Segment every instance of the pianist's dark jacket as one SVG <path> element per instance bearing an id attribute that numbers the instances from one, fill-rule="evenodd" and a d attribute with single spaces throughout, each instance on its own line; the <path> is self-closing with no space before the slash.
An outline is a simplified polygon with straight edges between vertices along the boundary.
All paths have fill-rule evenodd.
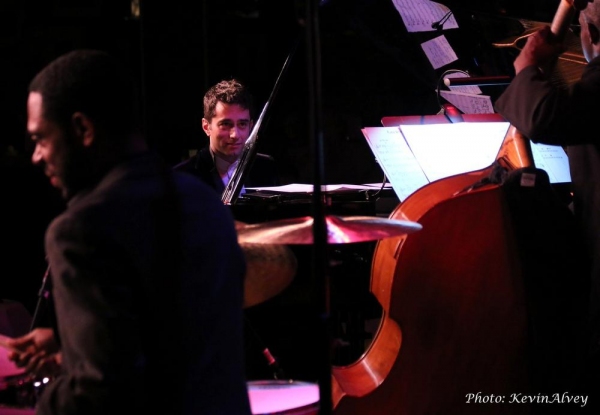
<path id="1" fill-rule="evenodd" d="M 208 146 L 199 150 L 197 154 L 182 162 L 173 167 L 174 169 L 188 172 L 196 176 L 213 188 L 221 195 L 225 189 L 217 170 Z M 265 154 L 257 153 L 250 169 L 247 173 L 244 183 L 245 188 L 256 187 L 279 186 L 279 180 L 276 165 L 273 157 Z"/>

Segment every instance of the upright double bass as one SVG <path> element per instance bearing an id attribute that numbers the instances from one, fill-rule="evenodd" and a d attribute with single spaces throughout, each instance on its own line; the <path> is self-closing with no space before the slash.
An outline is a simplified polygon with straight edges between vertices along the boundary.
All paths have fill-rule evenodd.
<path id="1" fill-rule="evenodd" d="M 490 169 L 455 176 L 433 182 L 414 193 L 392 212 L 390 218 L 409 220 L 420 223 L 423 227 L 419 234 L 382 240 L 377 245 L 373 257 L 370 289 L 383 309 L 380 327 L 369 348 L 360 360 L 349 366 L 333 368 L 335 414 L 438 414 L 448 413 L 481 414 L 481 406 L 467 403 L 469 394 L 484 393 L 483 399 L 489 399 L 489 394 L 508 395 L 516 390 L 528 391 L 527 362 L 525 358 L 527 325 L 521 272 L 510 218 L 501 187 L 492 183 L 475 186 L 492 173 Z M 498 403 L 487 413 L 506 413 L 508 409 L 504 404 Z M 510 413 L 522 413 L 523 407 L 514 407 Z"/>
<path id="2" fill-rule="evenodd" d="M 367 413 L 413 415 L 462 414 L 529 414 L 535 411 L 535 398 L 569 386 L 566 382 L 577 361 L 576 329 L 568 333 L 564 330 L 574 321 L 582 321 L 584 310 L 577 308 L 585 299 L 584 270 L 576 269 L 573 229 L 569 210 L 552 196 L 546 173 L 535 168 L 528 141 L 511 125 L 495 163 L 488 168 L 435 181 L 415 192 L 393 211 L 390 218 L 419 222 L 424 228 L 416 234 L 382 240 L 377 245 L 373 257 L 370 288 L 383 310 L 379 328 L 370 346 L 359 360 L 347 366 L 332 368 L 334 414 L 339 415 L 358 415 Z M 563 0 L 552 25 L 553 34 L 562 34 L 573 17 L 574 4 Z M 406 117 L 406 122 L 422 122 L 419 117 Z M 560 327 L 561 339 L 554 337 L 556 327 Z"/>

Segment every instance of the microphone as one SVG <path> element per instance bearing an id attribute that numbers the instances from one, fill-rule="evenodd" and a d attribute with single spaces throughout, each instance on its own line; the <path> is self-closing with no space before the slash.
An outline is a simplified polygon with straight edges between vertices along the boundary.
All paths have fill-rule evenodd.
<path id="1" fill-rule="evenodd" d="M 244 316 L 245 326 L 250 332 L 253 336 L 261 349 L 261 353 L 266 360 L 268 366 L 272 371 L 273 378 L 277 380 L 282 380 L 286 379 L 285 373 L 279 363 L 269 350 L 264 344 L 261 338 L 255 330 L 247 316 Z"/>
<path id="2" fill-rule="evenodd" d="M 452 11 L 448 11 L 441 19 L 431 24 L 431 28 L 436 30 L 439 31 L 443 30 L 443 26 L 445 22 L 449 19 L 452 14 Z"/>
<path id="3" fill-rule="evenodd" d="M 484 76 L 482 77 L 458 77 L 454 78 L 446 77 L 444 79 L 444 84 L 449 87 L 454 86 L 473 86 L 496 85 L 509 85 L 512 79 L 510 76 Z"/>
<path id="4" fill-rule="evenodd" d="M 271 353 L 269 349 L 265 347 L 263 351 L 262 350 L 263 355 L 267 361 L 268 365 L 271 369 L 275 380 L 282 380 L 287 379 L 278 361 L 274 357 Z"/>

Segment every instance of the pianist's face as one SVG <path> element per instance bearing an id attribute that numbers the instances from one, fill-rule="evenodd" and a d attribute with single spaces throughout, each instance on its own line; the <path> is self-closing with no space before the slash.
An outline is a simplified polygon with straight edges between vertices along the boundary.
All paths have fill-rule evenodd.
<path id="1" fill-rule="evenodd" d="M 222 102 L 218 102 L 215 109 L 215 114 L 211 120 L 203 119 L 202 121 L 203 129 L 209 137 L 211 149 L 215 155 L 229 162 L 233 162 L 238 159 L 243 150 L 245 142 L 249 135 L 253 124 L 250 118 L 250 111 L 237 104 L 226 104 Z"/>

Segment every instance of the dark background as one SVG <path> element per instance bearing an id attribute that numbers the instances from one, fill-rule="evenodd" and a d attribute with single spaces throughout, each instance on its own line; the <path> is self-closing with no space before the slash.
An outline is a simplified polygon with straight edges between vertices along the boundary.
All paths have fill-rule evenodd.
<path id="1" fill-rule="evenodd" d="M 75 48 L 102 48 L 124 59 L 138 77 L 143 91 L 144 129 L 151 146 L 173 165 L 204 144 L 201 132 L 202 96 L 208 87 L 221 79 L 235 77 L 246 83 L 254 94 L 259 112 L 268 103 L 259 136 L 258 151 L 274 155 L 284 183 L 313 183 L 315 170 L 314 143 L 322 145 L 323 183 L 368 183 L 381 181 L 383 176 L 360 130 L 364 126 L 378 126 L 383 116 L 436 114 L 440 108 L 435 89 L 443 72 L 448 69 L 469 70 L 472 75 L 510 75 L 516 50 L 494 49 L 491 43 L 523 31 L 518 19 L 550 22 L 560 0 L 457 0 L 442 2 L 454 12 L 461 28 L 443 31 L 460 60 L 434 71 L 420 48 L 420 43 L 440 35 L 436 32 L 408 33 L 391 0 L 324 0 L 312 14 L 305 1 L 277 0 L 141 1 L 139 13 L 133 13 L 130 0 L 4 0 L 0 2 L 0 162 L 0 182 L 2 205 L 0 298 L 19 300 L 33 313 L 45 265 L 43 254 L 43 233 L 50 220 L 63 209 L 62 202 L 40 172 L 30 166 L 31 149 L 25 134 L 27 84 L 34 74 L 56 57 Z M 316 17 L 320 38 L 307 49 L 306 21 Z M 321 83 L 309 82 L 309 72 L 318 70 Z M 501 87 L 491 87 L 483 92 L 495 97 L 502 91 Z M 317 110 L 311 104 L 310 96 L 316 98 Z"/>
<path id="2" fill-rule="evenodd" d="M 438 36 L 438 32 L 408 33 L 391 0 L 325 0 L 317 10 L 320 35 L 319 50 L 311 55 L 321 72 L 321 87 L 317 92 L 307 79 L 308 69 L 305 22 L 308 14 L 305 1 L 257 0 L 222 0 L 169 2 L 141 1 L 140 16 L 132 16 L 130 0 L 4 0 L 0 6 L 0 77 L 2 90 L 3 146 L 10 144 L 20 151 L 27 151 L 23 138 L 25 115 L 26 86 L 31 77 L 48 62 L 64 52 L 81 47 L 106 49 L 124 58 L 138 75 L 144 92 L 145 128 L 149 141 L 171 162 L 177 162 L 202 143 L 201 125 L 202 95 L 208 87 L 222 78 L 238 77 L 252 89 L 260 111 L 278 84 L 260 132 L 259 151 L 271 154 L 276 158 L 287 182 L 311 182 L 312 174 L 306 149 L 312 139 L 308 133 L 308 91 L 317 93 L 322 103 L 322 123 L 326 181 L 360 183 L 380 179 L 381 175 L 360 132 L 361 127 L 378 125 L 382 116 L 397 115 L 432 114 L 439 110 L 435 90 L 439 75 L 446 69 L 468 69 L 474 74 L 507 74 L 512 70 L 510 52 L 493 50 L 491 42 L 509 35 L 517 17 L 549 21 L 556 10 L 558 0 L 491 1 L 455 0 L 445 2 L 459 21 L 460 29 L 443 31 L 460 60 L 434 71 L 419 47 L 421 42 Z M 287 57 L 290 61 L 287 72 L 276 82 Z"/>

